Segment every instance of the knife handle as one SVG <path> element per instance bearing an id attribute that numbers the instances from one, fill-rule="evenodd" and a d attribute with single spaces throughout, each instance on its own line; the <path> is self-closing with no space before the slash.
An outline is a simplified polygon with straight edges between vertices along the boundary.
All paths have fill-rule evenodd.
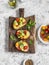
<path id="1" fill-rule="evenodd" d="M 19 11 L 19 15 L 20 17 L 24 17 L 24 8 L 20 8 Z"/>

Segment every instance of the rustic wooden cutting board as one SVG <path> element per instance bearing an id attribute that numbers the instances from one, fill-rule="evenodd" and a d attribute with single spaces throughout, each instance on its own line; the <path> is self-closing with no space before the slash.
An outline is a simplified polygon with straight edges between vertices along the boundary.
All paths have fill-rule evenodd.
<path id="1" fill-rule="evenodd" d="M 30 35 L 31 34 L 29 39 L 25 40 L 25 41 L 29 43 L 30 37 L 31 39 L 32 37 L 33 43 L 31 45 L 29 44 L 29 51 L 26 53 L 35 53 L 35 38 L 36 40 L 35 33 L 35 26 L 33 26 L 30 31 Z M 17 18 L 15 17 L 9 17 L 9 35 L 10 37 L 10 35 L 12 32 L 15 36 L 16 30 L 13 29 L 12 26 L 13 21 Z M 22 51 L 18 51 L 15 47 L 15 43 L 17 43 L 15 41 L 11 41 L 9 37 L 9 52 L 10 51 L 11 52 L 20 52 Z M 24 10 L 25 9 L 21 8 L 20 7 L 19 12 L 20 17 L 24 17 Z M 30 19 L 35 22 L 35 15 L 31 16 L 24 18 L 28 21 Z M 21 29 L 25 30 L 23 29 L 26 29 L 26 26 L 23 27 Z"/>

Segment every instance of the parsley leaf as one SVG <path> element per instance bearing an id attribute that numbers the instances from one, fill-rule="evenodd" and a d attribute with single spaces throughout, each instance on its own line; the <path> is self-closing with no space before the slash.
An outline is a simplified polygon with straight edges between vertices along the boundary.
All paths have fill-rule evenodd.
<path id="1" fill-rule="evenodd" d="M 33 42 L 33 40 L 31 38 L 29 43 L 32 44 Z"/>
<path id="2" fill-rule="evenodd" d="M 36 22 L 34 22 L 30 19 L 29 21 L 28 19 L 27 28 L 29 31 L 33 25 L 34 27 L 35 23 Z"/>
<path id="3" fill-rule="evenodd" d="M 16 41 L 16 37 L 12 34 L 11 33 L 10 38 L 11 40 Z"/>

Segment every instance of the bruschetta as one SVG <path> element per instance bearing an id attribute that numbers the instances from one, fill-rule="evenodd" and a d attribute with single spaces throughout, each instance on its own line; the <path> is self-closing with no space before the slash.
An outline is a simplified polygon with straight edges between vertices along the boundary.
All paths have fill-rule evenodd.
<path id="1" fill-rule="evenodd" d="M 13 28 L 17 30 L 18 29 L 19 29 L 25 25 L 27 24 L 25 23 L 27 23 L 25 18 L 21 17 L 20 18 L 16 18 L 16 20 L 14 20 L 13 24 Z"/>
<path id="2" fill-rule="evenodd" d="M 29 48 L 29 46 L 27 42 L 21 40 L 21 41 L 16 42 L 15 46 L 17 49 L 17 50 L 25 52 L 28 52 Z"/>
<path id="3" fill-rule="evenodd" d="M 25 39 L 29 38 L 30 34 L 31 33 L 27 30 L 18 30 L 16 33 L 17 37 L 21 39 Z"/>

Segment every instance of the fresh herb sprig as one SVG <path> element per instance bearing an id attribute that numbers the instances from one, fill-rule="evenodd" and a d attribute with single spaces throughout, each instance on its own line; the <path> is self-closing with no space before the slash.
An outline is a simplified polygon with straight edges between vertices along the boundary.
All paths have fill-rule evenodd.
<path id="1" fill-rule="evenodd" d="M 29 44 L 32 44 L 33 42 L 32 38 L 31 40 L 30 38 Z"/>
<path id="2" fill-rule="evenodd" d="M 33 26 L 37 23 L 33 22 L 30 18 L 30 20 L 28 20 L 27 25 L 27 29 L 30 30 L 32 26 Z"/>
<path id="3" fill-rule="evenodd" d="M 12 34 L 11 33 L 10 38 L 12 41 L 16 41 L 16 37 Z"/>

